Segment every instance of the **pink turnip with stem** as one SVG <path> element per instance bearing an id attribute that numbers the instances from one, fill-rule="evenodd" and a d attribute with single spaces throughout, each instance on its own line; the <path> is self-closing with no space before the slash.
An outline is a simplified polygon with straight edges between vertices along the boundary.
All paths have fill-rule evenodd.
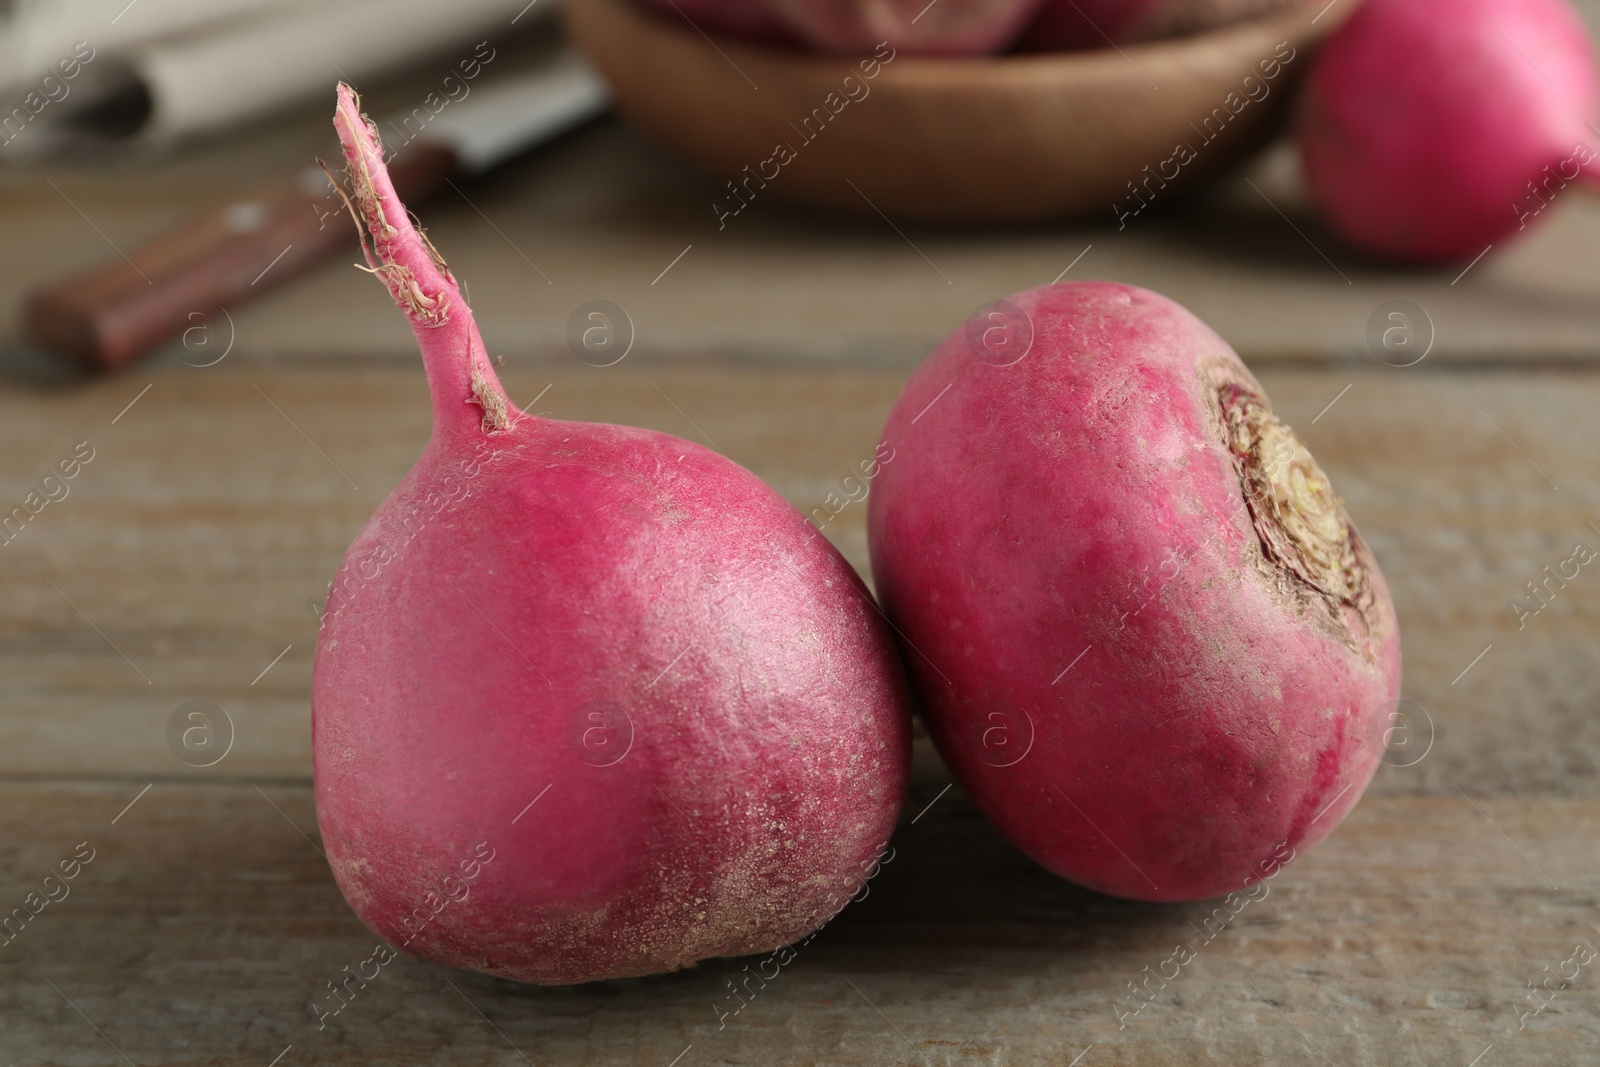
<path id="1" fill-rule="evenodd" d="M 642 0 L 645 4 L 682 24 L 684 19 L 702 32 L 723 34 L 759 42 L 782 43 L 790 40 L 790 35 L 771 9 L 770 0 Z"/>
<path id="2" fill-rule="evenodd" d="M 1073 882 L 1108 894 L 1153 901 L 1198 900 L 1240 890 L 1328 834 L 1355 804 L 1378 765 L 1400 685 L 1400 634 L 1383 576 L 1319 467 L 1227 344 L 1194 316 L 1164 297 L 1128 285 L 1064 283 L 1023 292 L 979 316 L 941 345 L 910 379 L 882 434 L 897 458 L 878 475 L 868 502 L 870 555 L 881 602 L 897 629 L 931 735 L 956 777 L 999 830 L 1042 865 Z"/>
<path id="3" fill-rule="evenodd" d="M 996 53 L 1013 43 L 1037 10 L 1042 0 L 895 0 L 770 0 L 775 12 L 798 40 L 824 52 L 868 55 L 886 43 L 895 53 L 942 55 Z"/>
<path id="4" fill-rule="evenodd" d="M 1230 25 L 1256 16 L 1302 4 L 1306 0 L 1048 0 L 1023 39 L 1023 47 L 1030 51 L 1085 50 L 1195 33 Z"/>
<path id="5" fill-rule="evenodd" d="M 1335 229 L 1353 245 L 1383 256 L 1423 263 L 1471 258 L 1526 231 L 1566 186 L 1600 178 L 1593 122 L 1600 106 L 1592 42 L 1578 13 L 1563 0 L 1368 0 L 1323 44 L 1304 85 L 1298 143 L 1312 197 Z"/>
<path id="6" fill-rule="evenodd" d="M 349 87 L 340 86 L 336 119 L 369 264 L 403 310 L 420 344 L 433 403 L 434 432 L 424 455 L 358 535 L 336 577 L 320 631 L 313 683 L 313 746 L 318 817 L 334 877 L 359 918 L 391 943 L 438 962 L 534 983 L 572 983 L 674 970 L 708 957 L 774 950 L 819 927 L 859 889 L 893 829 L 909 773 L 909 712 L 902 669 L 883 618 L 853 570 L 792 507 L 750 473 L 717 453 L 656 431 L 528 417 L 507 400 L 455 279 L 393 193 L 376 134 Z"/>

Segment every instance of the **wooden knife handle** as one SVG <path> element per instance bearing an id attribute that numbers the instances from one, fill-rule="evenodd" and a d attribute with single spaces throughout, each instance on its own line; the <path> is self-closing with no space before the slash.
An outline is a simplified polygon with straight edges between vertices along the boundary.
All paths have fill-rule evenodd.
<path id="1" fill-rule="evenodd" d="M 30 340 L 93 371 L 109 371 L 126 364 L 191 327 L 200 316 L 237 303 L 299 275 L 341 248 L 354 248 L 356 237 L 353 220 L 318 168 L 264 190 L 257 195 L 202 213 L 127 254 L 29 295 L 22 313 L 23 332 Z M 390 173 L 401 199 L 420 202 L 443 185 L 458 167 L 451 151 L 417 142 L 390 165 Z"/>

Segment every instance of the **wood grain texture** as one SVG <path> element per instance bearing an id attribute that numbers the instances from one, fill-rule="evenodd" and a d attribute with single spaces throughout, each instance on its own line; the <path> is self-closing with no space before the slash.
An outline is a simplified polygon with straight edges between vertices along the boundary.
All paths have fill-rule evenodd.
<path id="1" fill-rule="evenodd" d="M 350 539 L 423 448 L 430 423 L 421 367 L 277 371 L 222 365 L 95 384 L 85 389 L 0 395 L 0 501 L 9 510 L 80 440 L 97 450 L 62 501 L 48 504 L 0 554 L 11 595 L 0 603 L 0 671 L 10 694 L 0 718 L 0 775 L 194 775 L 169 753 L 163 729 L 172 709 L 189 698 L 217 701 L 234 717 L 238 740 L 227 761 L 205 774 L 303 779 L 309 771 L 307 690 L 317 622 L 314 611 Z M 1374 548 L 1393 589 L 1404 632 L 1405 692 L 1431 715 L 1439 743 L 1424 763 L 1380 774 L 1374 790 L 1451 795 L 1451 781 L 1496 794 L 1538 793 L 1600 797 L 1600 681 L 1589 667 L 1600 614 L 1600 583 L 1585 570 L 1535 617 L 1520 619 L 1509 603 L 1582 540 L 1600 549 L 1600 432 L 1588 415 L 1600 401 L 1600 376 L 1566 373 L 1434 372 L 1423 367 L 1351 373 L 1272 370 L 1263 379 L 1280 412 L 1304 434 Z M 555 417 L 640 424 L 715 444 L 811 514 L 872 449 L 905 375 L 897 371 L 827 372 L 637 368 L 628 364 L 544 374 L 512 367 L 505 376 L 513 399 Z M 851 503 L 823 528 L 858 569 L 866 573 L 865 507 Z M 1451 682 L 1491 644 L 1461 682 Z"/>
<path id="2" fill-rule="evenodd" d="M 1069 887 L 1018 855 L 953 791 L 895 837 L 893 857 L 868 891 L 780 970 L 758 959 L 712 961 L 673 976 L 555 989 L 526 987 L 399 957 L 325 1021 L 312 1004 L 337 1005 L 329 988 L 371 955 L 376 942 L 343 903 L 319 854 L 308 787 L 159 783 L 119 816 L 141 785 L 0 785 L 0 880 L 11 908 L 82 841 L 96 850 L 62 901 L 46 905 L 0 953 L 0 1057 L 27 1065 L 120 1063 L 113 1046 L 135 1064 L 261 1063 L 303 1064 L 828 1065 L 922 1064 L 1063 1067 L 1117 1065 L 1239 1064 L 1464 1067 L 1491 1045 L 1496 1066 L 1589 1062 L 1600 1025 L 1593 974 L 1586 973 L 1519 1032 L 1528 982 L 1557 967 L 1580 940 L 1594 945 L 1600 804 L 1592 799 L 1477 799 L 1383 798 L 1366 801 L 1331 839 L 1268 882 L 1265 896 L 1222 924 L 1209 905 L 1156 906 L 1112 900 Z M 1158 969 L 1182 942 L 1197 956 L 1133 1015 L 1127 985 Z M 771 981 L 749 979 L 741 1011 L 728 986 L 764 969 Z"/>
<path id="3" fill-rule="evenodd" d="M 734 174 L 696 170 L 612 119 L 419 207 L 431 236 L 469 289 L 490 347 L 512 361 L 571 366 L 564 335 L 569 317 L 584 302 L 603 297 L 626 308 L 637 330 L 633 361 L 675 364 L 705 361 L 911 367 L 982 303 L 1059 277 L 1113 279 L 1152 288 L 1191 308 L 1252 360 L 1369 364 L 1366 329 L 1377 307 L 1399 297 L 1423 307 L 1436 327 L 1435 361 L 1592 362 L 1600 332 L 1600 202 L 1570 192 L 1545 212 L 1526 240 L 1491 252 L 1454 285 L 1462 267 L 1402 272 L 1347 251 L 1320 226 L 1303 201 L 1292 153 L 1282 148 L 1193 201 L 1154 207 L 1119 231 L 1109 202 L 1100 221 L 1015 228 L 933 227 L 890 218 L 843 219 L 762 200 L 720 231 L 712 206 Z M 241 138 L 139 166 L 0 171 L 5 222 L 0 247 L 0 352 L 14 344 L 16 307 L 24 292 L 42 282 L 92 267 L 164 231 L 198 208 L 223 206 L 273 175 L 285 176 L 334 150 L 326 109 L 318 106 Z M 353 228 L 348 255 L 237 311 L 210 335 L 233 340 L 232 360 L 281 366 L 283 361 L 414 364 L 415 350 L 408 333 L 358 270 Z M 176 346 L 163 358 L 170 365 L 199 356 Z"/>
<path id="4" fill-rule="evenodd" d="M 1405 630 L 1406 694 L 1432 717 L 1433 747 L 1415 767 L 1385 767 L 1344 827 L 1291 866 L 1121 1029 L 1128 987 L 1197 935 L 1209 909 L 1128 904 L 1074 890 L 1026 861 L 986 826 L 922 740 L 894 861 L 853 906 L 718 1029 L 747 961 L 717 961 L 676 976 L 563 990 L 530 989 L 399 958 L 322 1030 L 310 1006 L 375 944 L 341 900 L 319 853 L 310 785 L 308 696 L 317 604 L 348 542 L 425 444 L 429 406 L 414 343 L 371 278 L 335 265 L 236 313 L 231 354 L 210 368 L 224 335 L 107 382 L 0 384 L 0 515 L 8 514 L 82 441 L 95 456 L 0 552 L 0 918 L 83 840 L 98 850 L 62 902 L 49 904 L 0 950 L 0 1065 L 302 1063 L 1004 1065 L 1318 1064 L 1451 1067 L 1588 1062 L 1600 1030 L 1592 968 L 1519 1031 L 1529 983 L 1558 968 L 1579 939 L 1600 946 L 1600 780 L 1599 579 L 1588 567 L 1523 627 L 1509 603 L 1582 540 L 1600 549 L 1600 370 L 1588 369 L 1600 331 L 1600 275 L 1588 268 L 1600 233 L 1600 206 L 1570 198 L 1533 238 L 1467 273 L 1399 274 L 1348 258 L 1302 215 L 1273 160 L 1253 180 L 1306 231 L 1315 248 L 1243 184 L 1144 226 L 959 232 L 828 220 L 762 204 L 720 236 L 706 206 L 725 178 L 694 173 L 610 124 L 440 202 L 426 217 L 433 237 L 468 284 L 513 398 L 553 417 L 635 423 L 714 443 L 809 513 L 871 449 L 910 366 L 980 302 L 1054 277 L 1092 242 L 1073 274 L 1144 283 L 1186 302 L 1258 361 L 1264 385 L 1328 471 L 1386 570 Z M 196 205 L 219 204 L 290 160 L 328 152 L 321 109 L 260 131 L 258 139 L 110 174 L 2 172 L 0 317 L 22 289 L 156 233 Z M 1397 297 L 1422 305 L 1438 329 L 1434 354 L 1405 371 L 1354 356 L 1375 307 Z M 639 330 L 634 353 L 605 371 L 578 364 L 562 336 L 571 310 L 596 297 L 621 302 Z M 211 769 L 188 768 L 168 750 L 167 721 L 179 703 L 214 700 L 233 718 L 235 746 Z M 852 503 L 824 528 L 854 565 L 865 568 L 865 508 Z M 5 342 L 0 369 L 27 371 L 27 354 Z"/>
<path id="5" fill-rule="evenodd" d="M 715 962 L 674 977 L 552 991 L 518 987 L 401 958 L 322 1030 L 309 1005 L 374 950 L 315 852 L 307 705 L 316 602 L 352 535 L 425 443 L 429 414 L 420 367 L 267 368 L 227 362 L 65 388 L 0 393 L 0 501 L 16 501 L 81 440 L 96 450 L 64 499 L 48 504 L 0 553 L 9 595 L 0 604 L 0 884 L 12 909 L 82 840 L 99 850 L 64 902 L 47 905 L 0 954 L 0 1062 L 120 1064 L 107 1039 L 136 1063 L 260 1062 L 305 1063 L 657 1063 L 772 1064 L 1070 1064 L 1154 1064 L 1466 1064 L 1493 1043 L 1486 1065 L 1580 1062 L 1600 1031 L 1587 973 L 1521 1032 L 1526 983 L 1557 967 L 1600 918 L 1595 843 L 1600 826 L 1593 652 L 1600 588 L 1586 572 L 1522 630 L 1507 601 L 1579 537 L 1596 545 L 1599 373 L 1436 370 L 1266 371 L 1265 386 L 1329 471 L 1388 572 L 1405 630 L 1408 692 L 1438 727 L 1432 751 L 1416 767 L 1385 767 L 1347 825 L 1291 868 L 1121 1029 L 1129 982 L 1162 965 L 1208 909 L 1126 904 L 1074 890 L 1022 859 L 976 815 L 923 741 L 894 861 L 870 891 L 720 1030 L 727 984 L 761 961 Z M 625 363 L 609 369 L 508 368 L 510 395 L 553 417 L 631 422 L 713 442 L 810 511 L 872 447 L 904 372 L 675 368 Z M 217 767 L 189 769 L 166 746 L 168 716 L 189 699 L 212 699 L 230 712 L 237 740 Z M 864 566 L 864 507 L 852 504 L 825 526 L 852 562 Z"/>

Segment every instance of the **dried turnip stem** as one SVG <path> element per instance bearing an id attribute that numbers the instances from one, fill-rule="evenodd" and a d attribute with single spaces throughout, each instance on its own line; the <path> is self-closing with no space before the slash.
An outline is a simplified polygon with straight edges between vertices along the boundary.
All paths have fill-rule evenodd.
<path id="1" fill-rule="evenodd" d="M 347 162 L 350 192 L 369 270 L 382 280 L 408 318 L 420 346 L 433 400 L 436 432 L 444 438 L 503 431 L 525 416 L 509 403 L 496 375 L 471 312 L 443 258 L 411 220 L 392 185 L 383 158 L 382 145 L 373 123 L 360 112 L 359 97 L 349 85 L 339 84 L 335 123 Z"/>

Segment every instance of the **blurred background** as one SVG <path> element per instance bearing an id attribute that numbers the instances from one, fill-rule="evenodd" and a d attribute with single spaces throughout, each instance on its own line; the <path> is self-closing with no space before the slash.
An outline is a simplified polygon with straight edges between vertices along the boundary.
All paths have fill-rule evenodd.
<path id="1" fill-rule="evenodd" d="M 1366 315 L 1399 287 L 1426 306 L 1442 328 L 1435 352 L 1487 357 L 1509 345 L 1553 357 L 1585 350 L 1595 327 L 1592 272 L 1576 269 L 1595 237 L 1584 197 L 1556 205 L 1563 217 L 1484 265 L 1497 285 L 1451 286 L 1460 268 L 1423 274 L 1371 261 L 1339 245 L 1306 211 L 1292 151 L 1285 145 L 1203 186 L 1176 207 L 1158 204 L 1120 231 L 1112 202 L 1075 220 L 1030 221 L 1010 227 L 917 226 L 915 220 L 883 218 L 865 206 L 851 215 L 794 208 L 780 185 L 723 229 L 714 208 L 741 174 L 696 168 L 610 115 L 494 169 L 428 205 L 427 222 L 472 288 L 485 337 L 515 365 L 567 358 L 565 320 L 584 301 L 603 297 L 624 305 L 639 331 L 633 358 L 681 360 L 723 354 L 786 360 L 913 363 L 982 302 L 1055 278 L 1090 243 L 1096 246 L 1073 271 L 1153 287 L 1191 308 L 1247 356 L 1338 359 L 1365 352 Z M 224 107 L 173 106 L 175 143 L 162 143 L 162 130 L 144 129 L 127 144 L 76 161 L 37 161 L 58 111 L 89 97 L 91 77 L 112 81 L 118 48 L 182 51 L 178 44 L 140 45 L 131 27 L 153 0 L 137 0 L 111 29 L 121 31 L 68 87 L 73 94 L 3 146 L 8 242 L 0 325 L 14 339 L 23 295 L 166 233 L 200 206 L 227 204 L 334 153 L 327 97 L 342 68 L 331 41 L 307 40 L 288 25 L 293 6 L 239 1 L 204 8 L 207 19 L 235 16 L 214 33 L 267 38 L 294 64 L 293 92 L 273 85 L 274 104 L 262 113 L 247 96 Z M 240 308 L 231 360 L 358 360 L 407 346 L 405 325 L 374 305 L 361 277 L 341 262 Z M 388 140 L 398 139 L 386 120 L 421 105 L 484 39 L 501 52 L 475 84 L 524 70 L 555 27 L 552 0 L 538 0 L 514 27 L 494 5 L 477 5 L 482 21 L 441 50 L 399 47 L 399 61 L 362 67 L 344 56 Z M 39 4 L 63 23 L 55 40 L 30 46 L 43 71 L 92 33 L 87 3 Z M 175 92 L 211 96 L 234 81 L 204 57 L 160 66 Z M 181 22 L 185 5 L 168 0 L 158 26 Z M 658 274 L 691 244 L 695 247 L 659 282 Z M 1586 0 L 1585 16 L 1600 19 L 1600 5 Z M 90 153 L 90 137 L 70 146 Z M 36 9 L 18 4 L 14 20 Z"/>
<path id="2" fill-rule="evenodd" d="M 1397 265 L 1345 242 L 1311 206 L 1290 134 L 1298 62 L 1192 179 L 1130 216 L 1126 189 L 1169 148 L 1160 122 L 1211 111 L 1210 85 L 1235 84 L 1284 30 L 1308 56 L 1346 10 L 1290 9 L 1191 37 L 1026 56 L 1054 96 L 963 111 L 1000 58 L 895 58 L 819 132 L 775 178 L 743 185 L 772 136 L 749 100 L 801 122 L 857 62 L 791 44 L 762 45 L 629 0 L 311 3 L 304 0 L 13 0 L 0 8 L 0 509 L 25 514 L 0 534 L 0 910 L 85 838 L 100 851 L 74 895 L 0 951 L 0 1062 L 423 1062 L 695 1063 L 1079 1063 L 1217 1062 L 1471 1063 L 1578 1062 L 1600 1028 L 1596 999 L 1574 982 L 1534 1043 L 1515 1023 L 1526 985 L 1598 920 L 1593 843 L 1600 824 L 1594 639 L 1599 598 L 1580 580 L 1531 621 L 1507 606 L 1579 542 L 1599 545 L 1600 205 L 1585 189 L 1558 197 L 1524 239 L 1438 266 Z M 920 736 L 915 780 L 901 860 L 748 1026 L 725 1033 L 708 1006 L 736 964 L 605 990 L 531 991 L 406 960 L 336 1034 L 307 1022 L 306 1001 L 369 947 L 316 851 L 308 698 L 319 611 L 345 547 L 426 444 L 431 415 L 408 324 L 360 262 L 353 226 L 316 162 L 341 163 L 330 120 L 336 81 L 357 85 L 411 190 L 407 200 L 465 288 L 512 398 L 535 414 L 651 426 L 719 449 L 776 486 L 870 579 L 857 470 L 911 368 L 981 305 L 1052 280 L 1111 279 L 1154 289 L 1191 309 L 1240 352 L 1331 475 L 1386 571 L 1401 615 L 1416 749 L 1383 768 L 1361 808 L 1161 1015 L 1124 1034 L 1108 1006 L 1192 915 L 1099 898 L 1054 881 L 986 829 Z M 863 146 L 902 136 L 930 146 L 922 171 Z M 196 700 L 209 729 L 198 749 L 172 723 Z M 933 208 L 915 192 L 924 181 L 949 183 Z M 962 149 L 987 130 L 997 155 Z"/>

